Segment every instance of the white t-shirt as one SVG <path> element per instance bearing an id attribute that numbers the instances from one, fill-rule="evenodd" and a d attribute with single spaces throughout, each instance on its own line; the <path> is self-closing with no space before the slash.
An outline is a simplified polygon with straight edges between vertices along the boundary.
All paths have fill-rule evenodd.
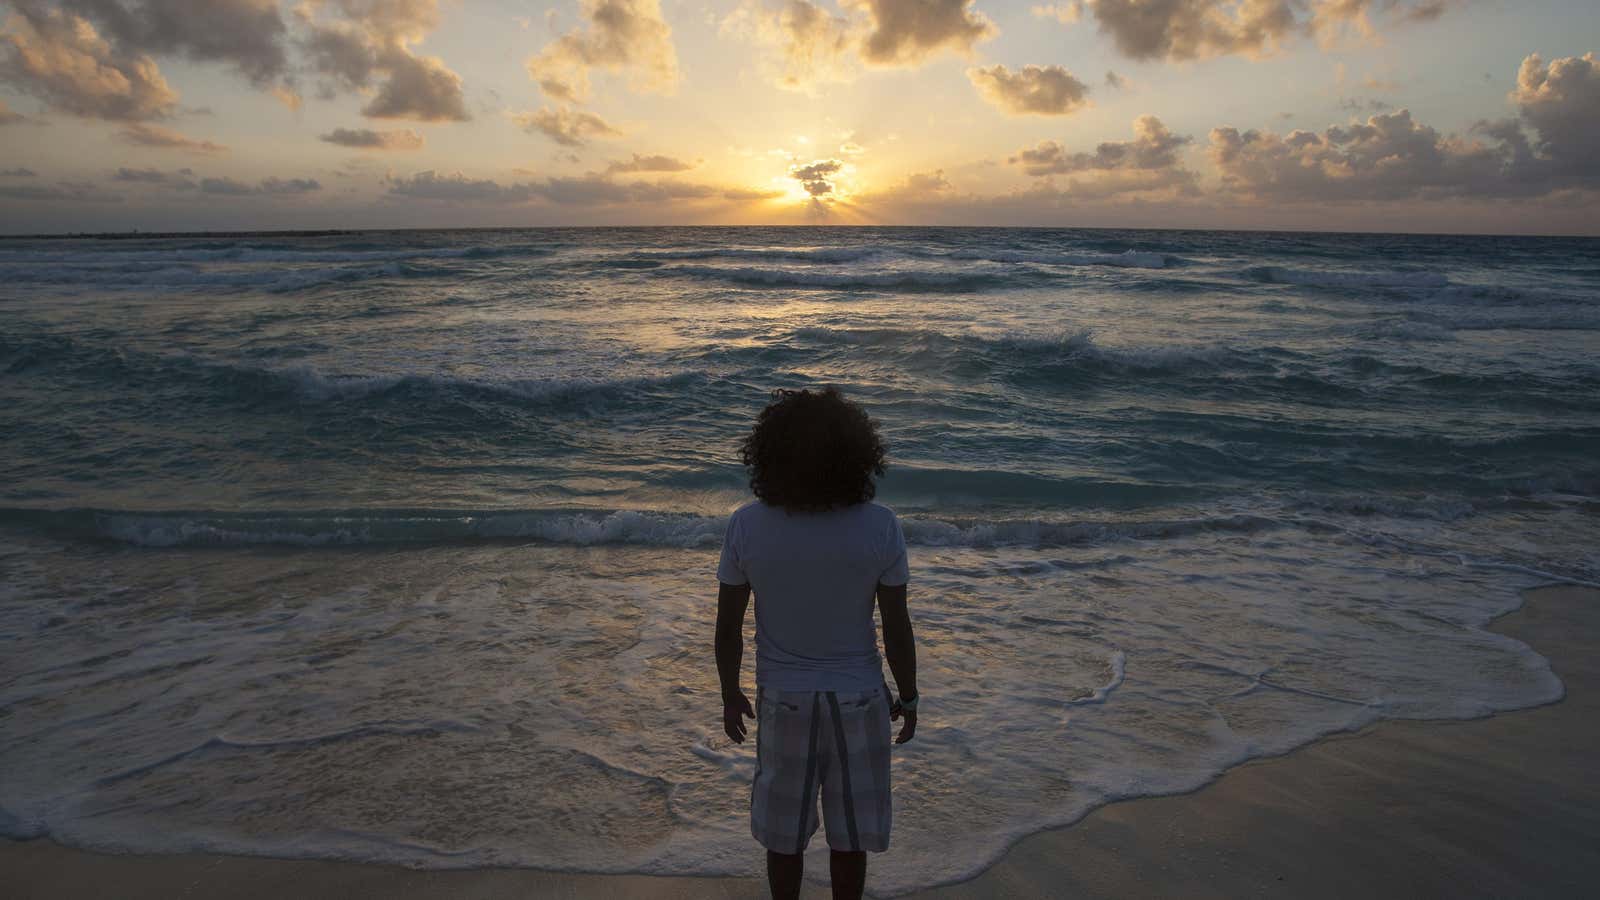
<path id="1" fill-rule="evenodd" d="M 877 503 L 863 503 L 819 513 L 790 513 L 757 500 L 737 509 L 729 520 L 718 569 L 719 582 L 734 585 L 751 584 L 755 597 L 757 661 L 756 683 L 770 690 L 802 691 L 873 689 L 884 683 L 872 617 L 877 585 L 904 585 L 910 577 L 901 523 L 891 510 Z"/>

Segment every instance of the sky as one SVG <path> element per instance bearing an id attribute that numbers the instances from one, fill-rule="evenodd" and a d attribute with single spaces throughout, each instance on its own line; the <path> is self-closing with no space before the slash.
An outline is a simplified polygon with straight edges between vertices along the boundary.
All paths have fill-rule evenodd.
<path id="1" fill-rule="evenodd" d="M 1011 225 L 1568 234 L 1600 234 L 1600 15 L 1595 0 L 562 0 L 544 3 L 480 0 L 3 0 L 0 4 L 0 233 L 656 224 Z"/>

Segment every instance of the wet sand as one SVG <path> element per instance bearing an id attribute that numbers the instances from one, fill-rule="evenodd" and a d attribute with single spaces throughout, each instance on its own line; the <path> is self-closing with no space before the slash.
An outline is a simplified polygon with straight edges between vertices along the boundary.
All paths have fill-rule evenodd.
<path id="1" fill-rule="evenodd" d="M 1000 897 L 1383 897 L 1594 896 L 1600 884 L 1600 590 L 1556 586 L 1529 592 L 1524 608 L 1497 621 L 1492 628 L 1529 644 L 1546 657 L 1566 685 L 1566 697 L 1556 704 L 1464 722 L 1388 722 L 1231 770 L 1193 794 L 1118 802 L 1095 811 L 1073 826 L 1030 836 L 988 871 L 968 882 L 914 895 L 945 900 Z M 77 851 L 42 840 L 0 843 L 0 893 L 9 898 L 157 898 L 190 897 L 412 898 L 569 897 L 709 898 L 766 896 L 765 884 L 749 879 L 579 875 L 512 869 L 441 872 L 359 864 L 206 855 L 126 856 Z M 805 896 L 827 897 L 826 888 L 810 884 Z"/>

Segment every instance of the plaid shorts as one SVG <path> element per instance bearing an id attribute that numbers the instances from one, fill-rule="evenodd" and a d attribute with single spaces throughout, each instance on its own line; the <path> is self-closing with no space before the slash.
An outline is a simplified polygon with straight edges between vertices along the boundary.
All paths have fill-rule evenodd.
<path id="1" fill-rule="evenodd" d="M 817 799 L 820 790 L 828 845 L 835 850 L 880 852 L 888 849 L 891 817 L 889 700 L 884 690 L 791 692 L 757 689 L 757 768 L 752 790 L 751 825 L 753 837 L 768 849 L 788 855 L 803 852 L 818 826 Z"/>

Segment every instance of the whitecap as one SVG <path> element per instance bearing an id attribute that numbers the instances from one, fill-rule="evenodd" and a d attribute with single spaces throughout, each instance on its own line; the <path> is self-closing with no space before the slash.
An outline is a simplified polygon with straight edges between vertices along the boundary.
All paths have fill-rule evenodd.
<path id="1" fill-rule="evenodd" d="M 1449 279 L 1436 273 L 1407 271 L 1373 272 L 1320 269 L 1305 269 L 1277 266 L 1260 266 L 1247 269 L 1241 274 L 1248 280 L 1268 283 L 1337 288 L 1405 288 L 1409 289 L 1440 288 L 1450 285 Z"/>

